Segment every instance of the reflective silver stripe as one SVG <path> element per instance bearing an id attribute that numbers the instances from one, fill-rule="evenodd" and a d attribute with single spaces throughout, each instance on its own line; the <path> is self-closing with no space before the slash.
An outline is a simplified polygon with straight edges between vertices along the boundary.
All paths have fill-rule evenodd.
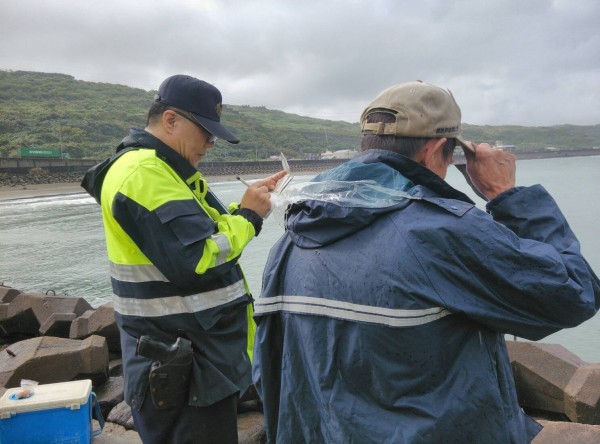
<path id="1" fill-rule="evenodd" d="M 226 236 L 221 234 L 213 235 L 212 234 L 211 239 L 216 242 L 219 249 L 219 253 L 216 258 L 216 265 L 220 265 L 225 263 L 228 255 L 231 250 L 231 248 L 229 240 Z"/>
<path id="2" fill-rule="evenodd" d="M 117 264 L 111 261 L 109 265 L 111 277 L 119 281 L 128 282 L 145 282 L 154 281 L 169 282 L 167 278 L 153 265 L 129 265 Z"/>
<path id="3" fill-rule="evenodd" d="M 160 298 L 148 299 L 124 298 L 114 294 L 113 295 L 114 310 L 122 315 L 131 316 L 135 316 L 154 317 L 198 312 L 224 305 L 237 299 L 246 294 L 243 279 L 227 287 L 206 292 L 185 296 L 172 296 Z"/>
<path id="4" fill-rule="evenodd" d="M 416 310 L 394 309 L 357 304 L 321 298 L 298 296 L 277 296 L 268 298 L 260 298 L 255 301 L 255 315 L 259 316 L 280 311 L 303 314 L 326 316 L 345 320 L 366 322 L 384 325 L 392 327 L 407 327 L 425 324 L 436 320 L 451 314 L 447 309 L 438 307 Z"/>

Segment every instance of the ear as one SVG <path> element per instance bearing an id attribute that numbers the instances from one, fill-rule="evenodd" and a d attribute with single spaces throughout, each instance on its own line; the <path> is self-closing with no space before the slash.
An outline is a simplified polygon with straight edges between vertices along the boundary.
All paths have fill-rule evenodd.
<path id="1" fill-rule="evenodd" d="M 167 110 L 163 112 L 161 119 L 161 123 L 163 127 L 164 131 L 166 131 L 170 135 L 175 129 L 178 116 L 173 110 Z"/>
<path id="2" fill-rule="evenodd" d="M 439 139 L 429 139 L 426 143 L 422 151 L 420 163 L 431 170 L 443 157 L 443 148 L 446 144 L 447 138 L 441 138 Z"/>

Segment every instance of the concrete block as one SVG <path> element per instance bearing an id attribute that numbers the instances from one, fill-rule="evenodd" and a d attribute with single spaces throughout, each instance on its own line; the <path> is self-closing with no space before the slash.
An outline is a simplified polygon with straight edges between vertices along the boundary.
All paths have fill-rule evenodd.
<path id="1" fill-rule="evenodd" d="M 38 335 L 40 327 L 45 324 L 45 330 L 42 334 L 47 334 L 49 330 L 57 329 L 58 332 L 65 325 L 55 327 L 50 324 L 46 325 L 47 320 L 56 314 L 67 314 L 72 313 L 76 317 L 81 315 L 87 310 L 92 309 L 91 305 L 84 299 L 58 295 L 48 295 L 41 293 L 18 293 L 10 302 L 8 307 L 4 306 L 0 312 L 0 332 L 1 336 L 22 335 L 34 336 Z M 68 337 L 68 332 L 63 336 Z"/>
<path id="2" fill-rule="evenodd" d="M 560 345 L 508 340 L 507 344 L 520 405 L 525 408 L 529 408 L 541 411 L 560 413 L 566 415 L 572 422 L 590 424 L 600 424 L 600 364 L 587 363 Z"/>
<path id="3" fill-rule="evenodd" d="M 10 303 L 17 295 L 21 293 L 21 291 L 10 287 L 5 286 L 1 285 L 3 286 L 0 286 L 0 302 L 6 303 Z"/>
<path id="4" fill-rule="evenodd" d="M 120 341 L 120 335 L 114 314 L 114 309 L 112 303 L 108 303 L 101 306 L 96 309 L 88 310 L 74 320 L 70 328 L 69 337 L 73 339 L 82 339 L 92 335 L 97 335 L 105 337 L 110 351 L 117 352 L 121 352 Z"/>
<path id="5" fill-rule="evenodd" d="M 565 413 L 573 422 L 600 425 L 600 364 L 587 364 L 578 368 L 565 389 L 566 398 L 565 409 Z"/>
<path id="6" fill-rule="evenodd" d="M 77 316 L 73 313 L 53 313 L 40 325 L 39 334 L 43 336 L 50 336 L 68 338 L 72 322 Z"/>
<path id="7" fill-rule="evenodd" d="M 29 307 L 24 307 L 26 308 L 16 306 L 12 304 L 0 304 L 0 336 L 5 337 L 17 336 L 21 335 L 28 336 L 35 336 L 39 333 L 40 323 L 35 315 L 33 309 Z"/>
<path id="8" fill-rule="evenodd" d="M 537 420 L 544 427 L 540 433 L 533 439 L 532 444 L 565 444 L 600 443 L 600 426 L 594 425 L 580 424 L 565 422 L 557 422 L 551 421 Z"/>
<path id="9" fill-rule="evenodd" d="M 41 384 L 69 381 L 77 379 L 91 379 L 95 386 L 103 383 L 107 380 L 108 350 L 104 337 L 92 336 L 84 341 L 52 337 L 40 337 L 29 339 L 12 344 L 0 354 L 0 384 L 6 388 L 19 387 L 21 379 L 29 379 L 37 381 Z"/>

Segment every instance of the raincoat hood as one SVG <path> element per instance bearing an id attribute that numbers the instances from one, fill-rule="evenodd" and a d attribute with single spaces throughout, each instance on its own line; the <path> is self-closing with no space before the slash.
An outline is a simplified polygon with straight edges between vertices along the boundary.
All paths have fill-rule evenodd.
<path id="1" fill-rule="evenodd" d="M 352 160 L 316 176 L 311 182 L 291 189 L 294 196 L 288 199 L 291 203 L 286 214 L 286 229 L 295 245 L 302 248 L 316 248 L 330 244 L 348 236 L 362 229 L 384 214 L 406 207 L 415 199 L 426 199 L 435 192 L 470 204 L 474 204 L 467 196 L 453 188 L 431 171 L 407 157 L 386 150 L 368 150 Z M 411 172 L 401 174 L 398 169 Z M 415 185 L 415 182 L 427 185 Z"/>

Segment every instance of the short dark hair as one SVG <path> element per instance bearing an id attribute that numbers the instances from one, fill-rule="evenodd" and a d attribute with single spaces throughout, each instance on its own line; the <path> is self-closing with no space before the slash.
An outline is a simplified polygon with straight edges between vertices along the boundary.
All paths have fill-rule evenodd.
<path id="1" fill-rule="evenodd" d="M 388 150 L 405 156 L 409 158 L 414 159 L 423 148 L 430 138 L 406 137 L 398 137 L 391 135 L 364 134 L 361 143 L 361 151 L 365 151 L 371 149 L 379 149 Z M 373 112 L 367 118 L 367 123 L 391 123 L 395 122 L 395 115 L 385 112 Z M 443 149 L 443 156 L 446 161 L 450 159 L 456 145 L 455 138 L 449 138 L 446 143 Z"/>
<path id="2" fill-rule="evenodd" d="M 171 109 L 170 106 L 158 101 L 154 101 L 151 106 L 148 112 L 147 121 L 147 125 L 154 123 L 161 117 L 166 110 Z"/>

